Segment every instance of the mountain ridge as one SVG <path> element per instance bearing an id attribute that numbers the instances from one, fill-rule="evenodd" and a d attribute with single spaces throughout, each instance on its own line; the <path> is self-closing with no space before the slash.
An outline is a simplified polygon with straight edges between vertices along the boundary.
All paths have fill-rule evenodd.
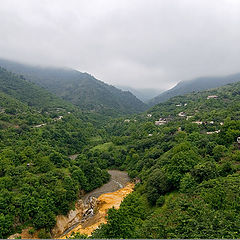
<path id="1" fill-rule="evenodd" d="M 151 106 L 155 105 L 159 103 L 164 102 L 171 98 L 172 97 L 182 95 L 196 91 L 201 91 L 222 86 L 228 84 L 228 83 L 232 83 L 240 81 L 240 73 L 236 73 L 234 74 L 222 76 L 202 77 L 195 78 L 191 80 L 185 81 L 181 81 L 178 83 L 172 88 L 162 93 L 151 100 L 147 103 Z"/>
<path id="2" fill-rule="evenodd" d="M 0 59 L 0 66 L 2 66 L 8 70 L 21 75 L 29 81 L 41 86 L 49 91 L 66 100 L 71 102 L 79 107 L 83 110 L 87 110 L 106 113 L 107 114 L 117 114 L 121 113 L 125 114 L 142 112 L 147 109 L 146 105 L 135 96 L 128 91 L 123 91 L 111 85 L 109 85 L 97 79 L 88 73 L 84 73 L 68 68 L 40 67 L 23 64 L 8 60 Z"/>

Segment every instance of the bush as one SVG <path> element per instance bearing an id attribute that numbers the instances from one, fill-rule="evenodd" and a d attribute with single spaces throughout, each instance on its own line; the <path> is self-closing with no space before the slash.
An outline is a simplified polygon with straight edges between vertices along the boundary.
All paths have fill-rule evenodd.
<path id="1" fill-rule="evenodd" d="M 31 235 L 33 235 L 35 231 L 34 228 L 30 228 L 32 229 L 29 229 L 28 233 Z"/>
<path id="2" fill-rule="evenodd" d="M 170 187 L 167 179 L 163 172 L 159 169 L 155 169 L 151 175 L 149 177 L 146 188 L 147 192 L 147 197 L 149 201 L 154 206 L 158 198 L 168 192 Z"/>
<path id="3" fill-rule="evenodd" d="M 48 231 L 47 233 L 45 229 L 41 229 L 38 234 L 38 237 L 41 239 L 50 239 L 51 237 L 50 233 Z"/>
<path id="4" fill-rule="evenodd" d="M 215 164 L 211 162 L 205 162 L 207 163 L 202 163 L 195 166 L 191 172 L 191 173 L 193 177 L 196 181 L 196 182 L 201 183 L 202 181 L 212 179 L 217 177 L 218 175 L 217 169 Z"/>
<path id="5" fill-rule="evenodd" d="M 235 171 L 232 164 L 229 162 L 224 162 L 224 163 L 220 165 L 219 170 L 219 175 L 225 177 L 228 175 L 233 174 Z"/>
<path id="6" fill-rule="evenodd" d="M 180 186 L 180 192 L 184 193 L 188 193 L 193 191 L 197 185 L 197 183 L 193 177 L 190 173 L 188 173 L 181 179 Z"/>
<path id="7" fill-rule="evenodd" d="M 212 152 L 213 154 L 214 159 L 217 161 L 219 161 L 221 157 L 223 157 L 225 154 L 227 150 L 228 149 L 224 146 L 222 145 L 219 145 L 215 146 Z"/>
<path id="8" fill-rule="evenodd" d="M 165 203 L 165 197 L 164 196 L 160 196 L 157 200 L 156 202 L 156 206 L 160 207 L 164 205 L 163 204 Z"/>

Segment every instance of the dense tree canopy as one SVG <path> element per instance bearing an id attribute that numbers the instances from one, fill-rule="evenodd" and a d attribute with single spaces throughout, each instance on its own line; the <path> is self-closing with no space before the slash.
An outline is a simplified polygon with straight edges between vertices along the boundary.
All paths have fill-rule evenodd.
<path id="1" fill-rule="evenodd" d="M 103 225 L 92 234 L 96 238 L 239 238 L 240 215 L 239 211 L 240 187 L 240 151 L 236 140 L 240 135 L 240 83 L 232 84 L 217 89 L 175 97 L 164 103 L 158 105 L 141 114 L 118 118 L 111 118 L 91 112 L 83 112 L 72 105 L 50 95 L 24 79 L 1 69 L 0 79 L 4 85 L 0 87 L 0 238 L 5 238 L 27 226 L 31 226 L 39 230 L 39 237 L 50 237 L 49 232 L 55 224 L 56 215 L 65 214 L 72 208 L 80 193 L 90 191 L 109 181 L 108 169 L 128 170 L 129 176 L 139 180 L 134 192 L 124 199 L 119 209 L 110 209 L 108 215 L 108 223 Z M 17 88 L 29 89 L 35 90 L 40 102 L 35 99 L 31 102 L 31 92 L 23 97 Z M 155 124 L 161 117 L 162 125 Z M 42 104 L 46 99 L 50 99 L 47 104 Z M 77 153 L 77 158 L 70 156 Z M 207 98 L 210 94 L 215 98 Z M 14 81 L 18 82 L 15 89 Z"/>

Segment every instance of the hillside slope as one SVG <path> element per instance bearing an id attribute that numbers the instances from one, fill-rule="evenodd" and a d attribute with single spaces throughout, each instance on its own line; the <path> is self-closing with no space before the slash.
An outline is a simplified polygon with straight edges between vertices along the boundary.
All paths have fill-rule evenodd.
<path id="1" fill-rule="evenodd" d="M 222 86 L 229 83 L 233 83 L 239 81 L 240 81 L 240 73 L 219 77 L 202 77 L 198 78 L 188 81 L 182 81 L 172 88 L 162 93 L 148 102 L 152 106 L 161 102 L 162 102 L 166 101 L 172 97 L 182 95 L 188 93 L 201 91 L 205 90 Z"/>
<path id="2" fill-rule="evenodd" d="M 107 154 L 117 159 L 116 164 L 119 168 L 128 170 L 130 176 L 138 180 L 134 192 L 124 199 L 119 210 L 111 209 L 108 213 L 108 223 L 102 226 L 93 233 L 93 238 L 166 239 L 188 239 L 239 238 L 239 223 L 240 215 L 238 210 L 240 205 L 238 200 L 240 196 L 240 154 L 237 139 L 240 135 L 240 82 L 226 85 L 226 86 L 198 93 L 193 93 L 175 97 L 150 109 L 147 113 L 134 116 L 127 121 L 123 119 L 114 119 L 108 126 L 109 139 L 112 143 L 111 150 L 93 153 L 96 158 Z M 117 151 L 120 147 L 126 151 Z"/>
<path id="3" fill-rule="evenodd" d="M 12 97 L 19 100 L 24 103 L 30 106 L 33 106 L 38 108 L 61 107 L 69 105 L 71 105 L 65 102 L 61 99 L 42 88 L 33 83 L 31 83 L 25 79 L 24 78 L 23 76 L 20 76 L 10 72 L 5 69 L 0 67 L 0 91 L 7 94 Z"/>
<path id="4" fill-rule="evenodd" d="M 96 137 L 100 141 L 102 140 L 97 127 L 90 123 L 78 108 L 69 103 L 69 104 L 43 89 L 4 69 L 0 68 L 0 238 L 6 238 L 17 232 L 21 232 L 22 228 L 28 227 L 32 229 L 32 239 L 34 234 L 40 238 L 51 238 L 49 231 L 55 224 L 57 215 L 62 214 L 66 214 L 73 206 L 79 195 L 79 192 L 90 191 L 101 186 L 108 181 L 109 175 L 105 169 L 101 166 L 96 164 L 95 160 L 88 161 L 89 157 L 72 160 L 69 156 L 83 151 L 85 147 L 89 147 L 94 146 Z"/>
<path id="5" fill-rule="evenodd" d="M 123 91 L 110 85 L 104 83 L 98 80 L 89 74 L 70 69 L 60 68 L 48 68 L 36 67 L 22 64 L 1 59 L 0 61 L 0 65 L 13 72 L 24 75 L 26 79 L 39 85 L 45 88 L 60 97 L 71 102 L 84 110 L 89 110 L 109 114 L 114 114 L 121 113 L 127 114 L 140 112 L 146 110 L 146 105 L 138 99 L 131 93 L 128 91 Z"/>

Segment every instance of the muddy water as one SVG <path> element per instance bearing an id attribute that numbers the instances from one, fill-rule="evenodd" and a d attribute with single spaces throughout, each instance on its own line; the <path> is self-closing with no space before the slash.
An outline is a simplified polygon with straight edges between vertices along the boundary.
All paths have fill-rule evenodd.
<path id="1" fill-rule="evenodd" d="M 82 234 L 87 234 L 89 237 L 93 231 L 102 223 L 106 223 L 106 217 L 108 209 L 114 207 L 118 209 L 122 201 L 127 195 L 133 191 L 134 185 L 133 183 L 130 183 L 130 180 L 126 172 L 119 171 L 115 170 L 110 170 L 111 178 L 109 182 L 101 187 L 89 193 L 84 196 L 83 201 L 86 202 L 89 198 L 93 197 L 97 198 L 97 207 L 93 216 L 89 218 L 84 222 L 77 225 L 67 231 L 67 233 L 60 238 L 66 238 L 70 236 L 74 231 L 75 233 L 79 232 Z"/>

